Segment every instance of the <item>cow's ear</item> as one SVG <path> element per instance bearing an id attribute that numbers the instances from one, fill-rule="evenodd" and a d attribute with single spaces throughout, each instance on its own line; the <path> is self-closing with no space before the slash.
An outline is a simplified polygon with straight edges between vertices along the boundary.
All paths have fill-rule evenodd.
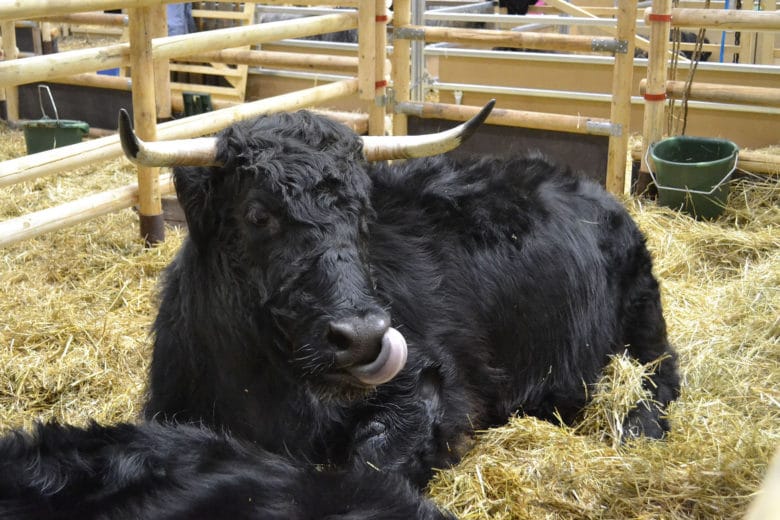
<path id="1" fill-rule="evenodd" d="M 174 182 L 178 199 L 185 215 L 190 236 L 198 244 L 203 244 L 211 237 L 215 235 L 219 220 L 212 199 L 214 195 L 214 182 L 217 177 L 214 173 L 214 169 L 206 167 L 176 167 L 174 171 Z"/>

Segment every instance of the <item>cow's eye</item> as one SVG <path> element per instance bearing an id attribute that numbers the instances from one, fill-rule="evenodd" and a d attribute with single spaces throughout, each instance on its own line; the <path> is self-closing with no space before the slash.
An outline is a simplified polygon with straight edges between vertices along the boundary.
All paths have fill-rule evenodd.
<path id="1" fill-rule="evenodd" d="M 267 226 L 271 219 L 270 213 L 263 207 L 259 205 L 254 205 L 256 206 L 252 206 L 247 210 L 246 217 L 247 222 L 255 226 L 262 227 Z"/>

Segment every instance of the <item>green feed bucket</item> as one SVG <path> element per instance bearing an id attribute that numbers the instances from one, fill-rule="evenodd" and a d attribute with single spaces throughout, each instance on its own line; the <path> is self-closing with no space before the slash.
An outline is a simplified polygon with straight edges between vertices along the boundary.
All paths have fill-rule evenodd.
<path id="1" fill-rule="evenodd" d="M 57 109 L 48 86 L 39 84 L 39 102 L 42 114 L 42 119 L 22 122 L 26 146 L 28 155 L 68 145 L 79 143 L 89 130 L 89 124 L 83 121 L 59 119 Z M 47 92 L 55 117 L 54 119 L 49 118 L 43 108 L 42 94 L 43 90 Z"/>
<path id="2" fill-rule="evenodd" d="M 73 120 L 45 119 L 24 122 L 24 134 L 27 150 L 27 154 L 32 154 L 51 149 L 81 142 L 84 135 L 88 134 L 89 126 L 86 122 Z"/>
<path id="3" fill-rule="evenodd" d="M 650 146 L 648 152 L 653 160 L 655 171 L 647 164 L 651 176 L 658 189 L 659 202 L 664 205 L 682 211 L 699 219 L 713 219 L 723 213 L 729 192 L 728 180 L 736 169 L 739 148 L 736 144 L 728 140 L 696 137 L 679 136 L 665 139 Z"/>

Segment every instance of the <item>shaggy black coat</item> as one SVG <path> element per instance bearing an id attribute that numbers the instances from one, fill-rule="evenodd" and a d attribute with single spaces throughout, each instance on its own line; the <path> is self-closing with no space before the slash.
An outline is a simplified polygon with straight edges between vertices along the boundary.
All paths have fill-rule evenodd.
<path id="1" fill-rule="evenodd" d="M 32 434 L 13 432 L 0 439 L 0 518 L 19 520 L 166 519 L 297 520 L 420 519 L 443 520 L 449 519 L 399 477 L 370 471 L 319 471 L 310 466 L 294 465 L 288 460 L 253 446 L 201 428 L 150 423 L 141 425 L 124 424 L 108 427 L 94 425 L 84 428 L 52 424 L 38 425 Z"/>
<path id="2" fill-rule="evenodd" d="M 664 407 L 679 394 L 676 357 L 667 340 L 658 287 L 642 236 L 622 206 L 597 186 L 537 157 L 457 163 L 443 157 L 369 166 L 362 158 L 360 139 L 345 127 L 306 112 L 265 117 L 233 126 L 222 133 L 218 148 L 222 168 L 177 168 L 174 181 L 189 225 L 189 236 L 165 276 L 158 314 L 145 415 L 150 424 L 83 428 L 41 425 L 33 436 L 14 431 L 0 441 L 0 518 L 153 518 L 432 519 L 444 516 L 418 494 L 435 469 L 457 462 L 473 431 L 502 423 L 515 413 L 574 422 L 610 355 L 626 351 L 643 363 L 661 359 L 647 386 L 654 401 L 639 404 L 624 425 L 629 434 L 661 437 L 668 428 Z M 407 365 L 391 380 L 376 387 L 363 382 L 353 368 L 373 365 L 391 324 L 409 344 Z M 343 324 L 357 324 L 359 347 L 345 341 Z M 209 429 L 170 423 L 199 423 Z M 380 335 L 363 334 L 372 326 Z M 320 472 L 314 464 L 335 469 Z"/>
<path id="3" fill-rule="evenodd" d="M 367 465 L 403 475 L 420 487 L 428 481 L 432 469 L 456 463 L 472 430 L 503 423 L 512 413 L 528 414 L 551 420 L 574 421 L 611 354 L 627 351 L 642 363 L 664 358 L 647 384 L 655 403 L 641 403 L 625 424 L 630 433 L 661 437 L 668 428 L 664 407 L 679 394 L 676 357 L 667 340 L 658 287 L 644 239 L 623 207 L 601 188 L 539 157 L 482 160 L 462 165 L 442 156 L 387 165 L 364 163 L 359 138 L 345 127 L 303 111 L 266 117 L 239 124 L 223 132 L 218 151 L 223 168 L 178 168 L 174 176 L 191 234 L 167 272 L 156 322 L 146 418 L 201 422 L 255 442 L 266 449 L 311 462 L 361 467 Z M 410 356 L 404 369 L 392 381 L 371 389 L 357 383 L 336 362 L 340 346 L 329 341 L 328 324 L 333 320 L 384 312 L 407 340 Z"/>
<path id="4" fill-rule="evenodd" d="M 529 6 L 534 5 L 539 1 L 537 0 L 499 0 L 499 7 L 503 7 L 507 8 L 507 14 L 514 15 L 525 15 L 529 11 Z"/>

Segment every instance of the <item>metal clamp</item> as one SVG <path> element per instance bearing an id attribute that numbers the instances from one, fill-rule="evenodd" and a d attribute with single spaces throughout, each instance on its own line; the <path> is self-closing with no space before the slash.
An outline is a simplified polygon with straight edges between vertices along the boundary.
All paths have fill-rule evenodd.
<path id="1" fill-rule="evenodd" d="M 425 28 L 402 27 L 395 30 L 394 37 L 399 39 L 418 40 L 424 40 L 425 36 Z"/>
<path id="2" fill-rule="evenodd" d="M 623 125 L 609 121 L 605 122 L 588 120 L 586 123 L 586 128 L 591 132 L 598 135 L 606 135 L 614 137 L 620 137 L 623 133 Z"/>
<path id="3" fill-rule="evenodd" d="M 628 42 L 625 40 L 621 40 L 605 38 L 593 38 L 591 45 L 591 50 L 595 52 L 611 52 L 617 54 L 627 54 L 628 50 Z"/>

